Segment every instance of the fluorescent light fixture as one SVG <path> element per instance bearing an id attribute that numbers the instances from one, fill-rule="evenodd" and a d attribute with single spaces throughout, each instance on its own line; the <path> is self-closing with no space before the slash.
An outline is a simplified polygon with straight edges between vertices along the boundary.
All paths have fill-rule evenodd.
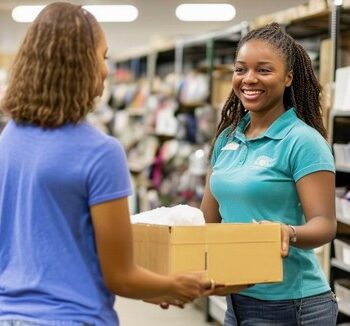
<path id="1" fill-rule="evenodd" d="M 94 15 L 98 22 L 130 22 L 136 20 L 138 16 L 138 10 L 135 6 L 129 5 L 87 5 L 82 7 L 87 10 Z M 36 6 L 21 6 L 15 7 L 12 11 L 12 17 L 16 22 L 27 23 L 32 22 L 43 8 L 45 7 L 44 5 Z"/>
<path id="2" fill-rule="evenodd" d="M 24 23 L 28 23 L 33 21 L 40 12 L 45 6 L 43 5 L 34 5 L 30 6 L 19 6 L 15 7 L 12 11 L 12 18 L 17 22 Z"/>
<path id="3" fill-rule="evenodd" d="M 98 22 L 131 22 L 137 19 L 138 15 L 138 10 L 135 6 L 129 5 L 87 5 L 82 7 L 84 8 L 94 15 Z"/>
<path id="4" fill-rule="evenodd" d="M 202 4 L 198 3 L 194 4 L 186 3 L 188 4 L 183 4 L 179 5 L 176 9 L 176 15 L 179 20 L 186 21 L 228 21 L 232 20 L 235 16 L 236 12 L 235 8 L 231 4 L 219 3 L 210 3 Z"/>
<path id="5" fill-rule="evenodd" d="M 342 6 L 343 4 L 343 0 L 333 0 L 334 5 L 337 6 Z"/>

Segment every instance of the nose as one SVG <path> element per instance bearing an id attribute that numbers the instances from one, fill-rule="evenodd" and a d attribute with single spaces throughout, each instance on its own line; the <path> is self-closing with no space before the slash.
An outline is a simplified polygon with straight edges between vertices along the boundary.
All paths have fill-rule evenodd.
<path id="1" fill-rule="evenodd" d="M 257 83 L 258 80 L 257 79 L 255 72 L 251 70 L 248 70 L 243 79 L 243 83 L 248 84 Z"/>

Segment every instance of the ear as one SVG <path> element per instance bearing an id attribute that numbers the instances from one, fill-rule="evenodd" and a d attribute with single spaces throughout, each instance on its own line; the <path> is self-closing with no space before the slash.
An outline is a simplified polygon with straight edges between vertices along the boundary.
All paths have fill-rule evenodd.
<path id="1" fill-rule="evenodd" d="M 293 79 L 293 71 L 291 70 L 286 74 L 285 81 L 285 85 L 286 87 L 290 87 L 292 83 Z"/>

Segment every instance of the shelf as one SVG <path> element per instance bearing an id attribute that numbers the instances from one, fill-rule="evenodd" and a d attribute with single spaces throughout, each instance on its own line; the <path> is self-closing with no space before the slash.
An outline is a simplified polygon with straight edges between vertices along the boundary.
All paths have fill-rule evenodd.
<path id="1" fill-rule="evenodd" d="M 336 165 L 336 170 L 337 172 L 341 172 L 350 173 L 350 165 Z"/>
<path id="2" fill-rule="evenodd" d="M 339 311 L 339 312 L 343 313 L 345 315 L 350 316 L 350 312 L 344 309 L 340 306 L 338 307 Z"/>
<path id="3" fill-rule="evenodd" d="M 323 10 L 310 14 L 305 17 L 302 17 L 294 19 L 289 22 L 286 27 L 286 31 L 296 39 L 305 38 L 310 38 L 324 36 L 324 37 L 328 36 L 329 32 L 329 28 L 330 12 L 327 8 Z"/>
<path id="4" fill-rule="evenodd" d="M 350 265 L 347 265 L 341 262 L 334 258 L 331 259 L 331 264 L 332 266 L 342 270 L 350 273 Z"/>
<path id="5" fill-rule="evenodd" d="M 216 64 L 218 65 L 214 65 L 212 69 L 213 71 L 217 71 L 227 73 L 233 73 L 233 64 Z M 202 73 L 208 73 L 209 69 L 208 65 L 201 65 L 195 70 Z"/>
<path id="6" fill-rule="evenodd" d="M 176 137 L 176 135 L 161 134 L 154 132 L 149 132 L 149 135 L 152 136 L 156 137 L 162 142 L 175 139 Z"/>
<path id="7" fill-rule="evenodd" d="M 332 116 L 350 116 L 350 109 L 348 110 L 332 110 L 331 112 Z"/>
<path id="8" fill-rule="evenodd" d="M 337 221 L 347 225 L 350 225 L 350 219 L 348 218 L 346 218 L 342 216 L 337 216 Z"/>
<path id="9" fill-rule="evenodd" d="M 193 111 L 198 108 L 203 107 L 210 105 L 210 103 L 208 102 L 197 102 L 187 103 L 179 102 L 179 107 L 176 113 L 183 113 L 191 111 Z"/>

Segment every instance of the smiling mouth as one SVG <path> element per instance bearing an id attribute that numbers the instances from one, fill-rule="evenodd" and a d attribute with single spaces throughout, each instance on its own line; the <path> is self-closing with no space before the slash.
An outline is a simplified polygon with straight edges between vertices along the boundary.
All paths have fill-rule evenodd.
<path id="1" fill-rule="evenodd" d="M 259 95 L 263 93 L 263 91 L 261 90 L 250 90 L 242 89 L 242 93 L 249 96 L 250 94 L 250 96 Z"/>

